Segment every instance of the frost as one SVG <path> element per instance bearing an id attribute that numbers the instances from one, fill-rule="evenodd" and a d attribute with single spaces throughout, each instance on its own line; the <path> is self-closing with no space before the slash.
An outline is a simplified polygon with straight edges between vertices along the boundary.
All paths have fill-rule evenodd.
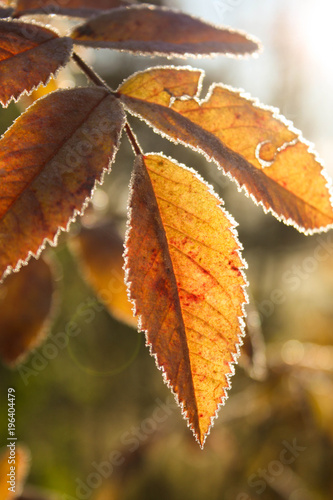
<path id="1" fill-rule="evenodd" d="M 136 158 L 130 189 L 129 215 L 125 243 L 125 275 L 129 296 L 134 308 L 134 314 L 138 316 L 139 329 L 145 332 L 147 343 L 165 382 L 172 391 L 199 445 L 203 447 L 219 408 L 224 403 L 231 385 L 230 378 L 234 373 L 234 366 L 240 354 L 239 348 L 244 334 L 244 306 L 248 301 L 246 290 L 247 282 L 243 271 L 247 266 L 240 253 L 242 246 L 238 241 L 235 221 L 222 206 L 223 202 L 197 172 L 161 154 L 150 153 Z M 206 362 L 213 362 L 206 357 L 209 350 L 219 352 L 212 366 L 226 375 L 222 382 L 217 376 L 218 393 L 214 395 L 215 409 L 214 414 L 208 414 L 200 395 L 206 386 L 211 391 L 210 382 L 205 382 L 205 375 L 199 376 L 196 370 L 204 370 Z M 178 388 L 174 369 L 178 362 L 171 352 L 160 349 L 165 335 L 169 338 L 170 333 L 162 327 L 164 322 L 169 323 L 172 317 L 178 319 L 172 327 L 178 329 L 172 333 L 174 349 L 181 338 L 182 370 L 187 370 L 187 384 Z M 195 306 L 196 298 L 192 305 L 186 302 L 191 299 L 182 296 L 183 292 L 190 297 L 197 297 L 191 293 L 198 287 L 196 280 L 191 281 L 179 266 L 186 265 L 183 259 L 202 272 L 200 280 L 202 288 L 196 292 L 202 295 L 200 305 Z M 155 290 L 146 289 L 150 280 L 154 282 L 169 281 L 163 292 L 163 299 L 151 303 L 150 296 Z M 197 355 L 193 351 L 193 333 L 200 339 L 195 345 L 204 344 L 206 356 L 198 354 L 202 364 L 195 369 L 192 365 Z M 216 310 L 212 305 L 222 296 L 233 303 L 234 308 L 226 308 L 220 303 Z M 210 266 L 199 258 L 205 256 L 209 259 L 218 252 L 221 258 Z M 179 183 L 183 188 L 185 197 L 181 202 L 173 190 Z M 189 252 L 183 238 L 192 240 L 191 249 L 197 249 L 199 255 L 195 257 Z M 193 221 L 208 224 L 196 240 L 197 226 Z M 150 219 L 152 210 L 159 227 L 158 235 L 153 228 L 154 224 Z M 226 346 L 223 334 L 224 328 L 232 340 L 230 346 Z M 148 241 L 152 243 L 155 252 L 157 247 L 161 253 L 150 255 Z M 229 370 L 224 369 L 221 362 L 227 352 Z M 201 324 L 200 331 L 192 330 L 193 318 Z M 170 190 L 165 188 L 165 167 L 170 175 L 168 183 Z M 219 328 L 210 324 L 220 324 L 220 314 L 228 318 Z M 206 296 L 205 287 L 213 282 L 215 287 Z M 177 244 L 171 236 L 177 229 L 180 237 Z M 230 282 L 227 286 L 223 277 L 226 272 L 230 273 Z M 165 320 L 156 324 L 156 312 Z M 166 215 L 163 209 L 165 202 L 169 208 Z M 140 233 L 145 234 L 144 241 L 137 237 Z M 171 217 L 170 206 L 175 212 Z M 238 267 L 233 269 L 231 261 Z M 177 245 L 185 245 L 182 250 Z M 238 327 L 234 323 L 238 318 Z M 210 310 L 210 317 L 205 316 Z M 164 265 L 168 271 L 165 275 Z M 147 279 L 145 287 L 142 282 Z M 206 206 L 201 205 L 205 200 Z"/>
<path id="2" fill-rule="evenodd" d="M 219 54 L 234 57 L 242 57 L 258 52 L 261 47 L 259 41 L 243 32 L 226 27 L 216 26 L 178 11 L 162 7 L 148 6 L 144 4 L 118 8 L 88 20 L 87 22 L 75 28 L 71 35 L 76 43 L 93 47 L 102 47 L 115 49 L 141 55 L 175 57 L 185 58 L 190 57 L 209 57 Z M 151 33 L 150 37 L 147 41 L 147 32 L 151 32 L 151 26 L 156 26 L 156 30 Z M 132 39 L 127 35 L 132 32 Z M 169 38 L 172 31 L 172 39 Z"/>
<path id="3" fill-rule="evenodd" d="M 5 108 L 13 99 L 15 102 L 24 94 L 29 95 L 42 84 L 46 86 L 52 77 L 57 75 L 58 71 L 68 62 L 72 52 L 73 41 L 67 37 L 59 38 L 55 31 L 47 29 L 37 23 L 23 23 L 19 21 L 0 21 L 0 31 L 2 43 L 0 39 L 0 52 L 2 44 L 9 53 L 9 56 L 5 58 L 0 57 L 0 68 L 1 72 L 0 81 L 0 101 Z"/>
<path id="4" fill-rule="evenodd" d="M 256 158 L 259 162 L 262 167 L 265 168 L 269 167 L 273 165 L 276 159 L 278 153 L 286 149 L 287 147 L 295 145 L 299 140 L 299 138 L 296 138 L 291 141 L 285 143 L 281 146 L 277 148 L 276 149 L 273 160 L 269 161 L 264 160 L 260 155 L 260 152 L 262 148 L 265 144 L 270 144 L 270 141 L 267 140 L 259 143 L 256 148 L 255 151 L 255 156 Z"/>
<path id="5" fill-rule="evenodd" d="M 220 84 L 212 84 L 205 98 L 200 99 L 201 82 L 191 69 L 193 76 L 192 81 L 181 73 L 190 73 L 186 67 L 170 67 L 154 68 L 138 73 L 128 80 L 117 90 L 127 110 L 147 122 L 156 132 L 174 142 L 183 144 L 204 155 L 208 161 L 213 160 L 226 175 L 257 204 L 261 205 L 265 212 L 270 212 L 280 220 L 306 234 L 327 230 L 333 227 L 333 217 L 331 183 L 311 144 L 302 137 L 301 132 L 283 117 L 279 115 L 277 109 L 264 106 L 242 91 Z M 170 71 L 174 73 L 179 72 L 180 85 L 184 84 L 183 91 L 186 96 L 186 84 L 197 82 L 197 90 L 192 100 L 197 104 L 186 108 L 187 99 L 183 101 L 184 106 L 179 105 L 180 99 L 174 100 L 172 106 L 166 106 L 159 98 L 159 93 L 150 93 L 150 77 L 154 87 L 159 80 L 159 72 L 161 73 L 160 92 L 163 90 L 163 73 Z M 295 170 L 291 176 L 289 167 L 279 162 L 279 171 L 270 176 L 267 167 L 272 167 L 273 163 L 264 160 L 260 155 L 261 148 L 270 141 L 264 139 L 258 144 L 256 136 L 251 133 L 256 130 L 265 137 L 277 137 L 281 135 L 282 145 L 276 148 L 274 158 L 283 151 L 289 152 L 289 165 Z M 235 128 L 234 135 L 237 139 L 230 145 L 224 139 L 224 134 L 233 130 L 235 116 L 225 124 L 223 120 L 224 108 L 223 96 L 220 106 L 221 123 L 216 119 L 209 121 L 210 102 L 213 102 L 213 109 L 218 110 L 220 94 L 227 94 L 226 103 L 232 102 L 231 109 L 241 109 L 238 113 L 240 121 Z M 139 77 L 142 86 L 143 75 L 147 75 L 143 89 L 133 87 L 133 81 Z M 310 195 L 310 191 L 304 188 L 304 182 L 310 183 L 317 191 L 316 196 Z M 242 123 L 242 113 L 247 113 L 248 118 Z M 299 179 L 298 185 L 293 184 L 295 179 Z M 291 138 L 287 142 L 282 140 L 286 137 Z M 257 117 L 258 123 L 249 121 L 253 120 Z M 177 81 L 177 73 L 172 76 Z M 258 169 L 257 160 L 262 167 Z"/>

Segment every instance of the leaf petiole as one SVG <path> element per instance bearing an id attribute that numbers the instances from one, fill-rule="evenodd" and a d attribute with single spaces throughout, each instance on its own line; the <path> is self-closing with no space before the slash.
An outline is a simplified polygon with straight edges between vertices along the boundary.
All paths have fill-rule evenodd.
<path id="1" fill-rule="evenodd" d="M 99 77 L 90 66 L 88 66 L 86 62 L 83 60 L 81 58 L 77 53 L 73 52 L 72 54 L 72 58 L 80 68 L 85 74 L 95 85 L 100 86 L 104 88 L 114 95 L 115 93 L 107 84 L 104 80 Z"/>

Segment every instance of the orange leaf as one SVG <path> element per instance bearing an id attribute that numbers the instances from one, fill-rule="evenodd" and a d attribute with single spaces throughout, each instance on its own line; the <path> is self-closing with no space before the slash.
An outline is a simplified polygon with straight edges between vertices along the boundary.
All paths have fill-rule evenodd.
<path id="1" fill-rule="evenodd" d="M 136 159 L 133 175 L 130 208 L 129 232 L 127 237 L 125 259 L 130 296 L 134 304 L 140 327 L 147 332 L 147 340 L 168 383 L 176 394 L 196 438 L 202 447 L 220 403 L 226 398 L 234 363 L 239 355 L 238 347 L 242 330 L 243 303 L 247 300 L 243 288 L 246 283 L 241 269 L 244 265 L 239 254 L 240 245 L 237 241 L 233 223 L 227 213 L 220 207 L 221 202 L 194 171 L 187 169 L 160 155 L 147 155 Z"/>
<path id="2" fill-rule="evenodd" d="M 73 248 L 79 258 L 80 266 L 88 283 L 90 283 L 92 287 L 100 298 L 106 305 L 112 314 L 118 319 L 132 326 L 137 326 L 137 322 L 133 316 L 132 307 L 128 299 L 126 286 L 124 282 L 123 257 L 123 242 L 112 222 L 107 222 L 91 227 L 83 227 L 80 232 L 73 240 Z"/>
<path id="3" fill-rule="evenodd" d="M 20 116 L 0 141 L 0 277 L 9 273 L 12 268 L 18 268 L 21 262 L 27 259 L 29 253 L 38 254 L 45 245 L 45 238 L 55 245 L 59 229 L 67 229 L 70 221 L 84 208 L 87 200 L 91 195 L 96 181 L 101 181 L 105 169 L 109 169 L 118 147 L 121 131 L 124 124 L 124 114 L 120 103 L 103 88 L 78 88 L 70 90 L 57 91 L 38 101 Z"/>
<path id="4" fill-rule="evenodd" d="M 0 286 L 0 356 L 6 363 L 12 365 L 22 360 L 22 356 L 26 355 L 29 351 L 39 345 L 47 332 L 47 321 L 51 312 L 53 300 L 54 286 L 51 269 L 49 265 L 42 259 L 37 260 L 31 259 L 26 267 L 24 266 L 19 273 L 14 273 L 8 277 L 5 283 Z M 18 304 L 21 312 L 18 315 Z"/>
<path id="5" fill-rule="evenodd" d="M 0 455 L 0 496 L 1 500 L 13 500 L 21 494 L 26 477 L 30 467 L 29 460 L 30 462 L 30 454 L 24 446 L 16 444 L 15 449 L 15 458 L 14 456 L 9 448 Z M 11 479 L 9 475 L 14 470 L 9 468 L 15 466 L 15 492 L 11 491 L 8 488 L 12 486 L 6 482 Z M 7 463 L 13 459 L 15 459 L 15 463 Z"/>
<path id="6" fill-rule="evenodd" d="M 121 6 L 130 4 L 130 1 L 120 0 L 67 0 L 64 2 L 56 2 L 53 0 L 18 0 L 16 9 L 16 13 L 29 15 L 34 13 L 51 14 L 55 14 L 86 18 L 97 14 L 102 10 L 109 10 Z"/>
<path id="7" fill-rule="evenodd" d="M 258 203 L 288 224 L 292 224 L 300 230 L 309 233 L 326 228 L 333 223 L 333 214 L 328 183 L 320 163 L 298 131 L 289 124 L 273 110 L 264 107 L 228 87 L 213 84 L 205 100 L 199 100 L 203 71 L 172 67 L 153 69 L 139 73 L 125 81 L 119 89 L 122 101 L 131 112 L 142 117 L 156 130 L 174 140 L 198 150 L 217 163 L 222 170 L 229 173 L 236 182 Z"/>
<path id="8" fill-rule="evenodd" d="M 168 9 L 144 4 L 125 8 L 119 8 L 97 17 L 74 29 L 72 36 L 76 43 L 90 46 L 105 47 L 143 54 L 188 56 L 186 55 L 210 55 L 216 53 L 234 55 L 242 55 L 251 53 L 258 50 L 258 43 L 243 33 L 232 30 L 228 28 L 216 27 L 188 15 Z"/>
<path id="9" fill-rule="evenodd" d="M 37 86 L 41 83 L 45 84 L 53 74 L 69 60 L 72 48 L 72 41 L 69 37 L 59 38 L 55 32 L 35 24 L 31 24 L 13 21 L 0 21 L 0 102 L 6 106 L 14 98 L 16 101 L 25 90 L 28 94 Z"/>

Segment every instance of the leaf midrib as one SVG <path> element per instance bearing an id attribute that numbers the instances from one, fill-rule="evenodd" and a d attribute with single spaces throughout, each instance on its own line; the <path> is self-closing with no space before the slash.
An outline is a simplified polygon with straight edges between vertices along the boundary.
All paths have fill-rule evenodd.
<path id="1" fill-rule="evenodd" d="M 157 212 L 155 215 L 159 226 L 161 230 L 160 237 L 163 241 L 165 250 L 165 255 L 167 263 L 172 271 L 170 279 L 172 282 L 172 287 L 176 292 L 177 299 L 175 305 L 176 311 L 181 320 L 181 324 L 182 328 L 180 334 L 183 347 L 183 351 L 186 356 L 186 362 L 189 367 L 188 373 L 190 374 L 190 378 L 191 392 L 192 392 L 195 404 L 194 423 L 193 421 L 199 442 L 201 442 L 201 431 L 199 423 L 198 408 L 193 379 L 191 366 L 190 355 L 186 337 L 186 329 L 181 306 L 173 263 L 169 249 L 169 245 L 160 210 L 151 179 L 149 173 L 149 169 L 145 163 L 145 157 L 142 155 L 142 163 L 147 175 L 146 176 L 150 186 L 151 192 L 157 208 Z"/>
<path id="2" fill-rule="evenodd" d="M 280 184 L 274 179 L 266 175 L 259 169 L 253 165 L 243 156 L 239 153 L 231 149 L 227 146 L 216 136 L 196 123 L 192 121 L 182 114 L 173 109 L 160 104 L 148 101 L 118 92 L 127 99 L 140 102 L 146 105 L 152 105 L 162 109 L 163 111 L 167 111 L 170 115 L 174 114 L 177 118 L 180 117 L 191 125 L 208 134 L 221 144 L 225 152 L 232 158 L 232 156 L 236 156 L 246 163 L 246 167 L 251 170 L 254 170 L 265 178 L 290 195 L 294 197 L 306 206 L 325 217 L 330 218 L 333 223 L 333 217 L 321 210 Z M 171 137 L 170 139 L 192 149 L 192 150 L 202 152 L 206 156 L 207 152 L 200 145 L 196 146 L 185 141 L 174 137 L 166 131 L 158 128 L 150 118 L 146 118 L 143 114 L 131 109 L 122 99 L 122 101 L 130 113 L 141 118 L 152 128 L 163 136 Z M 235 176 L 232 171 L 234 169 L 239 171 L 238 166 L 233 164 L 232 167 L 228 167 L 228 169 L 217 159 L 217 155 L 213 155 L 212 158 L 221 167 L 223 171 L 230 172 L 233 181 L 239 183 L 239 180 Z M 278 214 L 276 210 L 270 207 L 269 207 L 279 218 L 281 217 L 286 218 L 283 214 Z M 307 230 L 313 230 L 317 228 L 314 226 L 306 227 L 303 224 L 303 228 Z M 243 182 L 242 186 L 245 186 L 246 190 L 249 194 L 252 194 L 249 187 Z M 262 204 L 267 208 L 264 201 L 256 197 L 256 201 Z M 227 162 L 231 163 L 230 158 L 224 158 Z M 301 224 L 299 222 L 295 221 L 297 224 Z M 269 195 L 267 191 L 265 195 Z"/>
<path id="3" fill-rule="evenodd" d="M 84 122 L 88 120 L 90 116 L 108 95 L 104 95 L 103 97 L 89 112 L 76 128 L 56 150 L 52 152 L 52 153 L 47 159 L 41 166 L 33 177 L 26 183 L 24 187 L 18 195 L 18 196 L 14 198 L 12 202 L 7 208 L 4 214 L 0 218 L 0 223 L 2 222 L 14 205 L 16 205 L 42 172 L 44 172 L 51 160 L 51 159 L 55 157 L 64 146 L 73 136 L 81 127 Z"/>

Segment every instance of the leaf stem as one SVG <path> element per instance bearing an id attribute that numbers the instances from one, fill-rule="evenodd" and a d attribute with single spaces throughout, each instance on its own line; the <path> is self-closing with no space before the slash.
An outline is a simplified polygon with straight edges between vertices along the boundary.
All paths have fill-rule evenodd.
<path id="1" fill-rule="evenodd" d="M 100 78 L 94 71 L 91 67 L 86 64 L 77 53 L 73 52 L 72 55 L 73 60 L 75 61 L 80 68 L 91 81 L 98 86 L 100 86 L 104 88 L 110 92 L 110 93 L 114 94 L 114 93 L 111 88 L 107 85 L 105 81 Z"/>
<path id="2" fill-rule="evenodd" d="M 80 68 L 91 81 L 98 86 L 102 87 L 109 91 L 113 95 L 116 97 L 120 96 L 115 92 L 111 90 L 105 82 L 101 79 L 97 73 L 83 61 L 79 55 L 74 52 L 72 54 L 73 61 L 74 60 Z M 142 155 L 143 153 L 135 135 L 127 121 L 125 127 L 126 132 L 129 140 L 134 151 L 136 155 Z"/>
<path id="3" fill-rule="evenodd" d="M 135 135 L 132 130 L 128 122 L 126 122 L 125 127 L 126 132 L 129 140 L 134 151 L 136 155 L 143 155 L 143 151 L 142 151 L 140 146 Z"/>

